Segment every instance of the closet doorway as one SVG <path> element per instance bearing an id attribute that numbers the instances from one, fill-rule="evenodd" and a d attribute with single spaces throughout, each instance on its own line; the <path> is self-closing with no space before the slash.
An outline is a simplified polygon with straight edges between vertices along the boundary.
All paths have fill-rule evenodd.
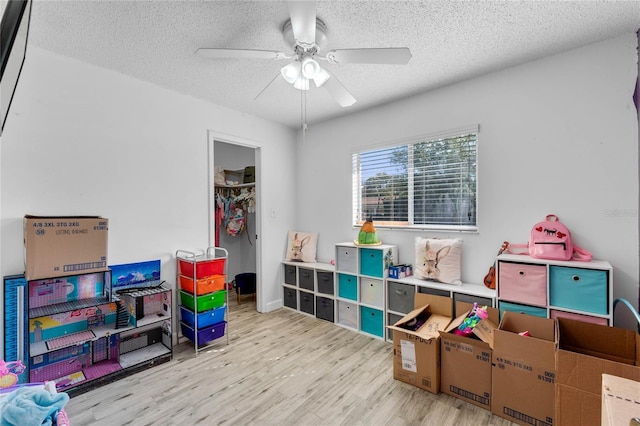
<path id="1" fill-rule="evenodd" d="M 242 296 L 239 303 L 254 305 L 258 311 L 262 312 L 260 284 L 260 246 L 257 241 L 260 234 L 259 194 L 260 188 L 259 173 L 260 149 L 257 144 L 237 138 L 222 136 L 209 132 L 208 142 L 209 160 L 209 207 L 210 229 L 209 246 L 222 247 L 228 251 L 227 274 L 227 282 L 231 282 L 237 275 L 254 273 L 256 277 L 256 293 L 253 297 L 248 295 Z M 237 299 L 236 289 L 231 289 L 229 297 Z"/>

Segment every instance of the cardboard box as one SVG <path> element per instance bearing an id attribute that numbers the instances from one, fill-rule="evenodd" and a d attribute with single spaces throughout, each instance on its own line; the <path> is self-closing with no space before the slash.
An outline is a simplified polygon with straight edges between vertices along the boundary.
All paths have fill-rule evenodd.
<path id="1" fill-rule="evenodd" d="M 503 313 L 499 328 L 495 330 L 492 367 L 492 387 L 491 410 L 496 415 L 522 425 L 555 425 L 555 386 L 556 374 L 555 357 L 557 349 L 557 329 L 555 320 L 507 311 Z M 528 337 L 518 334 L 527 331 Z"/>
<path id="2" fill-rule="evenodd" d="M 558 425 L 567 425 L 580 424 L 586 426 L 600 424 L 602 413 L 602 374 L 608 374 L 637 381 L 640 381 L 640 335 L 634 331 L 573 320 L 565 318 L 558 318 L 559 348 L 557 355 L 556 417 Z"/>
<path id="3" fill-rule="evenodd" d="M 414 299 L 414 310 L 388 328 L 393 330 L 393 343 L 394 347 L 393 366 L 394 379 L 404 382 L 433 393 L 439 393 L 440 387 L 440 331 L 445 329 L 451 321 L 452 313 L 452 298 L 446 297 L 416 293 Z M 410 326 L 415 323 L 415 327 Z"/>
<path id="4" fill-rule="evenodd" d="M 496 308 L 487 307 L 489 318 L 480 320 L 474 328 L 470 336 L 452 334 L 465 320 L 473 308 L 473 304 L 462 302 L 456 302 L 456 312 L 463 312 L 463 314 L 454 319 L 446 329 L 440 332 L 441 344 L 441 392 L 450 395 L 486 409 L 491 410 L 492 358 L 494 335 L 499 323 L 499 312 Z"/>
<path id="5" fill-rule="evenodd" d="M 107 270 L 108 230 L 108 219 L 97 217 L 74 216 L 64 217 L 43 217 L 26 215 L 24 221 L 25 276 L 28 281 L 38 279 L 75 275 L 93 272 L 99 272 Z"/>
<path id="6" fill-rule="evenodd" d="M 413 275 L 412 270 L 412 265 L 406 264 L 402 264 L 400 265 L 393 265 L 389 267 L 389 278 L 394 278 L 396 279 L 405 278 Z"/>
<path id="7" fill-rule="evenodd" d="M 640 382 L 606 374 L 602 374 L 602 409 L 601 426 L 632 425 L 631 419 L 640 419 Z"/>

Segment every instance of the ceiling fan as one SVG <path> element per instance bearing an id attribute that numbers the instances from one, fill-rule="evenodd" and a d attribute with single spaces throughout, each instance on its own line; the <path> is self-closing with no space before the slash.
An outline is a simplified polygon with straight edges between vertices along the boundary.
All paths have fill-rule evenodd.
<path id="1" fill-rule="evenodd" d="M 195 54 L 214 59 L 254 59 L 291 60 L 288 64 L 282 67 L 281 72 L 256 96 L 256 100 L 275 79 L 281 76 L 285 81 L 302 91 L 309 90 L 311 79 L 317 88 L 324 87 L 341 107 L 352 106 L 356 101 L 352 94 L 328 71 L 319 65 L 318 60 L 340 65 L 352 63 L 367 64 L 407 64 L 412 56 L 408 48 L 373 48 L 339 49 L 329 51 L 325 55 L 321 55 L 321 50 L 327 45 L 326 26 L 316 15 L 316 1 L 288 1 L 290 18 L 284 25 L 282 30 L 284 40 L 293 52 L 289 54 L 280 51 L 222 48 L 199 48 Z"/>

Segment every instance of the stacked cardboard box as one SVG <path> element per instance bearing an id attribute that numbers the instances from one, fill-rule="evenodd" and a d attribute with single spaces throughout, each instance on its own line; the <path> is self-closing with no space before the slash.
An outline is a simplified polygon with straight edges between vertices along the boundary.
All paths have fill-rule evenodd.
<path id="1" fill-rule="evenodd" d="M 452 313 L 452 303 L 451 298 L 426 294 L 416 293 L 414 301 L 414 310 L 399 320 L 393 325 L 387 327 L 393 330 L 393 343 L 394 347 L 393 364 L 393 374 L 396 379 L 433 393 L 438 393 L 440 389 L 440 336 L 439 332 L 445 329 L 451 321 Z"/>
<path id="2" fill-rule="evenodd" d="M 557 329 L 555 320 L 511 312 L 504 312 L 499 327 L 495 332 L 492 371 L 492 413 L 519 424 L 554 425 L 555 405 L 555 379 L 556 375 L 555 358 L 557 346 Z"/>
<path id="3" fill-rule="evenodd" d="M 25 276 L 28 281 L 39 279 L 75 275 L 103 271 L 107 270 L 108 230 L 108 219 L 92 216 L 47 217 L 26 215 L 23 220 L 24 232 Z"/>
<path id="4" fill-rule="evenodd" d="M 558 425 L 569 425 L 578 424 L 586 426 L 601 424 L 602 375 L 607 374 L 640 382 L 640 335 L 634 331 L 562 318 L 558 318 L 559 348 L 557 355 L 556 419 Z"/>
<path id="5" fill-rule="evenodd" d="M 446 330 L 440 332 L 441 340 L 441 388 L 443 393 L 453 396 L 489 410 L 491 406 L 492 380 L 492 357 L 494 336 L 499 320 L 499 310 L 487 307 L 488 318 L 479 321 L 472 331 L 471 336 L 464 336 L 453 333 L 462 324 L 473 308 L 472 304 L 461 302 L 456 302 L 456 312 L 464 312 L 449 324 Z"/>

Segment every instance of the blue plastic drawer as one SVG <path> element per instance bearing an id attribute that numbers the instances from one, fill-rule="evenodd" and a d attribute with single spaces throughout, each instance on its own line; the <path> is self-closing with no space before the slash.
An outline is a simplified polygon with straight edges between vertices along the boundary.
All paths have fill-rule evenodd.
<path id="1" fill-rule="evenodd" d="M 376 309 L 370 308 L 365 306 L 361 306 L 361 331 L 383 338 L 384 336 L 384 320 L 383 311 Z"/>
<path id="2" fill-rule="evenodd" d="M 211 326 L 225 320 L 226 305 L 222 307 L 196 314 L 191 310 L 183 306 L 180 307 L 181 321 L 193 328 L 195 328 L 195 322 L 197 318 L 197 328 L 200 329 Z"/>
<path id="3" fill-rule="evenodd" d="M 221 337 L 224 336 L 225 332 L 226 322 L 222 322 L 214 325 L 197 331 L 198 346 L 201 346 Z M 193 341 L 195 341 L 196 337 L 196 333 L 194 329 L 181 321 L 181 328 L 183 336 L 184 336 Z"/>
<path id="4" fill-rule="evenodd" d="M 356 301 L 358 300 L 358 294 L 357 296 L 358 288 L 358 280 L 356 276 L 345 274 L 339 274 L 338 283 L 338 295 L 339 297 Z"/>
<path id="5" fill-rule="evenodd" d="M 368 249 L 364 248 L 360 250 L 360 273 L 363 275 L 382 278 L 384 277 L 384 272 L 383 251 L 376 249 Z"/>
<path id="6" fill-rule="evenodd" d="M 609 314 L 608 309 L 609 304 L 608 295 L 608 272 L 605 270 L 600 270 L 555 266 L 550 266 L 549 273 L 549 281 L 550 305 L 600 314 Z"/>
<path id="7" fill-rule="evenodd" d="M 512 303 L 508 302 L 500 301 L 499 303 L 500 317 L 502 317 L 503 312 L 508 311 L 519 313 L 546 318 L 547 316 L 547 312 L 546 308 L 543 308 L 526 305 Z"/>

